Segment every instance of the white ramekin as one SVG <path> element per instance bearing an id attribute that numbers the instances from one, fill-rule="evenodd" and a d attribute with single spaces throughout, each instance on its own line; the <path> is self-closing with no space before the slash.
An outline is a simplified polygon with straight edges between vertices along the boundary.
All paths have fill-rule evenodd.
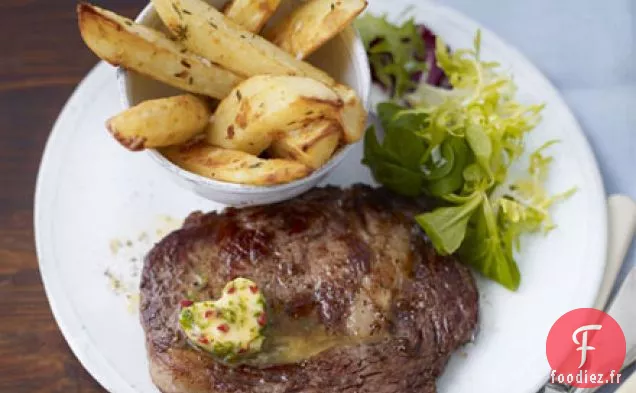
<path id="1" fill-rule="evenodd" d="M 201 196 L 214 201 L 233 206 L 243 206 L 273 203 L 292 198 L 315 186 L 340 164 L 354 145 L 347 145 L 341 149 L 323 166 L 307 177 L 285 184 L 270 186 L 257 186 L 236 184 L 210 179 L 182 169 L 172 163 L 155 150 L 148 150 L 151 157 L 174 181 Z M 350 26 L 310 57 L 309 61 L 327 72 L 338 81 L 352 87 L 362 99 L 365 107 L 368 111 L 371 80 L 367 57 L 363 45 L 354 28 Z M 178 94 L 179 91 L 158 82 L 120 68 L 118 74 L 121 99 L 126 109 L 145 100 Z M 151 27 L 163 29 L 162 24 L 153 6 L 149 3 L 136 19 L 137 22 Z M 211 0 L 211 4 L 218 7 L 222 6 L 224 0 Z"/>

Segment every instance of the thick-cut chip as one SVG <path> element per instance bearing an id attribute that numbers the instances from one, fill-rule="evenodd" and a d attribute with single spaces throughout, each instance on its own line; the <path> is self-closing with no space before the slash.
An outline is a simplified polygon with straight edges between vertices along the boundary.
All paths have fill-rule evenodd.
<path id="1" fill-rule="evenodd" d="M 77 8 L 80 32 L 86 44 L 97 56 L 113 65 L 123 67 L 185 91 L 209 96 L 220 99 L 226 96 L 232 88 L 240 82 L 243 78 L 196 55 L 177 42 L 172 41 L 162 33 L 154 30 L 111 12 L 86 3 L 80 3 Z"/>
<path id="2" fill-rule="evenodd" d="M 236 87 L 230 95 L 222 100 L 208 129 L 207 142 L 213 145 L 238 150 L 257 155 L 269 147 L 273 140 L 284 136 L 287 131 L 292 131 L 319 119 L 328 119 L 340 123 L 342 115 L 343 101 L 331 88 L 311 78 L 292 76 L 261 75 L 250 78 Z"/>
<path id="3" fill-rule="evenodd" d="M 307 63 L 297 59 L 287 52 L 261 37 L 247 31 L 227 18 L 212 6 L 201 0 L 151 0 L 161 18 L 171 31 L 192 51 L 237 73 L 248 77 L 258 75 L 289 75 L 306 76 L 333 87 L 340 94 L 345 105 L 343 113 L 345 138 L 349 144 L 360 139 L 364 132 L 366 114 L 360 99 L 352 89 L 343 85 L 339 85 L 326 73 Z"/>
<path id="4" fill-rule="evenodd" d="M 364 133 L 367 120 L 367 113 L 357 93 L 347 86 L 340 84 L 333 87 L 334 91 L 341 97 L 344 105 L 342 112 L 342 121 L 345 140 L 346 143 L 354 143 L 361 139 Z"/>
<path id="5" fill-rule="evenodd" d="M 300 129 L 286 133 L 284 138 L 273 141 L 269 151 L 273 157 L 293 159 L 302 163 L 314 169 L 318 169 L 329 160 L 337 148 L 342 136 L 342 128 L 338 123 L 328 120 L 320 120 L 311 123 Z"/>
<path id="6" fill-rule="evenodd" d="M 164 148 L 159 151 L 173 163 L 184 169 L 196 174 L 213 179 L 233 183 L 253 185 L 272 185 L 286 183 L 305 177 L 311 173 L 311 169 L 301 163 L 292 160 L 280 159 L 263 159 L 244 152 L 215 147 L 200 143 L 193 146 L 175 147 Z"/>
<path id="7" fill-rule="evenodd" d="M 233 0 L 224 7 L 224 13 L 227 17 L 247 30 L 254 33 L 258 33 L 276 10 L 282 0 Z"/>
<path id="8" fill-rule="evenodd" d="M 244 29 L 203 0 L 152 0 L 153 5 L 166 26 L 170 29 L 181 42 L 192 51 L 236 73 L 247 77 L 266 74 L 307 76 L 329 85 L 335 84 L 334 80 L 326 73 L 309 64 L 295 58 L 291 55 L 265 39 Z"/>
<path id="9" fill-rule="evenodd" d="M 330 39 L 334 37 L 351 23 L 355 17 L 361 13 L 367 6 L 367 1 L 363 0 L 310 0 L 298 7 L 278 24 L 264 34 L 270 41 L 300 59 L 304 59 Z"/>
<path id="10" fill-rule="evenodd" d="M 164 147 L 184 143 L 203 131 L 208 123 L 211 113 L 206 103 L 200 98 L 188 94 L 178 96 L 146 101 L 119 114 L 107 121 L 107 128 L 122 145 L 130 150 L 137 151 L 149 148 Z"/>

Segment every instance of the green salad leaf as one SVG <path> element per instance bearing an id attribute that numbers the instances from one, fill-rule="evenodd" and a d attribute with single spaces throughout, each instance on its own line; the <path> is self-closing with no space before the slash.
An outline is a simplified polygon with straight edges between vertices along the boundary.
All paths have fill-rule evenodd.
<path id="1" fill-rule="evenodd" d="M 431 212 L 422 214 L 417 216 L 416 220 L 428 235 L 439 253 L 443 255 L 449 255 L 457 251 L 464 240 L 466 233 L 469 220 L 482 203 L 482 196 L 476 193 L 465 203 L 460 205 L 448 207 L 441 207 Z"/>
<path id="2" fill-rule="evenodd" d="M 488 198 L 483 198 L 481 208 L 477 210 L 467 231 L 466 240 L 462 245 L 458 253 L 462 261 L 466 262 L 486 277 L 499 283 L 510 290 L 515 290 L 519 287 L 521 278 L 518 266 L 513 256 L 513 251 L 501 237 L 502 233 L 497 224 L 496 218 L 497 214 Z"/>
<path id="3" fill-rule="evenodd" d="M 530 155 L 527 174 L 511 179 L 510 166 L 524 154 L 524 138 L 540 122 L 543 105 L 527 105 L 516 100 L 516 86 L 510 76 L 500 71 L 498 63 L 485 61 L 480 56 L 481 37 L 479 31 L 475 37 L 473 48 L 450 52 L 438 37 L 435 50 L 437 63 L 449 79 L 453 89 L 440 88 L 423 83 L 398 90 L 405 95 L 397 97 L 410 105 L 405 107 L 392 103 L 381 103 L 376 110 L 384 130 L 382 139 L 372 126 L 366 134 L 363 163 L 369 167 L 377 181 L 398 193 L 409 196 L 427 195 L 439 205 L 436 209 L 416 216 L 416 220 L 428 236 L 438 252 L 443 255 L 455 254 L 482 274 L 511 290 L 516 290 L 520 284 L 520 271 L 514 257 L 522 233 L 547 232 L 554 228 L 548 208 L 573 194 L 574 189 L 552 196 L 544 188 L 552 158 L 544 153 L 557 142 L 549 141 Z M 392 26 L 383 18 L 366 14 L 359 26 L 365 43 L 371 43 L 379 35 L 390 45 L 384 47 L 397 61 L 391 64 L 402 70 L 391 69 L 393 78 L 399 73 L 407 74 L 412 70 L 406 65 L 406 57 L 419 47 L 412 21 L 400 26 Z M 411 38 L 407 41 L 401 39 L 407 35 Z"/>
<path id="4" fill-rule="evenodd" d="M 568 198 L 576 192 L 576 188 L 572 188 L 564 192 L 550 196 L 544 188 L 543 184 L 547 177 L 550 163 L 553 161 L 552 157 L 544 155 L 544 150 L 558 142 L 553 140 L 547 142 L 531 154 L 528 172 L 529 176 L 518 179 L 509 186 L 507 193 L 497 200 L 500 213 L 498 219 L 501 230 L 504 235 L 503 239 L 507 248 L 519 250 L 519 234 L 541 232 L 546 233 L 555 228 L 548 209 L 556 203 Z"/>
<path id="5" fill-rule="evenodd" d="M 356 20 L 355 24 L 368 51 L 370 65 L 378 81 L 392 92 L 392 97 L 401 97 L 409 90 L 415 87 L 416 83 L 412 79 L 412 75 L 417 72 L 426 70 L 426 62 L 418 60 L 424 58 L 424 44 L 413 19 L 408 20 L 399 26 L 390 23 L 385 16 L 376 17 L 368 13 Z"/>
<path id="6" fill-rule="evenodd" d="M 420 168 L 420 160 L 426 149 L 425 142 L 413 132 L 413 128 L 425 121 L 423 115 L 416 114 L 401 116 L 398 120 L 395 115 L 403 109 L 394 103 L 385 103 L 378 106 L 378 114 L 384 130 L 383 144 L 379 144 L 374 127 L 370 128 L 365 135 L 364 154 L 364 163 L 370 167 L 377 180 L 389 188 L 403 195 L 416 196 L 422 193 L 425 178 Z"/>
<path id="7" fill-rule="evenodd" d="M 376 180 L 396 192 L 408 196 L 417 196 L 421 194 L 423 187 L 424 178 L 419 170 L 411 169 L 403 165 L 401 161 L 400 156 L 379 143 L 375 133 L 375 129 L 372 127 L 366 131 L 364 146 L 364 162 L 372 171 Z"/>

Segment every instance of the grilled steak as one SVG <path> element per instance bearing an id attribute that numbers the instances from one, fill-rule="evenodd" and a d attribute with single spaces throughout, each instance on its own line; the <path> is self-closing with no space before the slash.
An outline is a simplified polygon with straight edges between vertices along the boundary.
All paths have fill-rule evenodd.
<path id="1" fill-rule="evenodd" d="M 471 273 L 453 258 L 438 256 L 414 221 L 413 215 L 430 207 L 425 202 L 399 197 L 384 189 L 355 186 L 344 190 L 332 187 L 315 189 L 298 198 L 278 204 L 208 214 L 192 213 L 183 226 L 156 245 L 146 258 L 141 285 L 141 316 L 153 380 L 163 393 L 334 392 L 363 393 L 435 392 L 435 382 L 453 351 L 471 339 L 477 323 L 478 295 Z M 201 300 L 218 298 L 226 282 L 236 277 L 245 277 L 255 281 L 264 292 L 271 318 L 262 355 L 238 365 L 226 365 L 188 344 L 178 326 L 179 302 L 186 298 Z"/>

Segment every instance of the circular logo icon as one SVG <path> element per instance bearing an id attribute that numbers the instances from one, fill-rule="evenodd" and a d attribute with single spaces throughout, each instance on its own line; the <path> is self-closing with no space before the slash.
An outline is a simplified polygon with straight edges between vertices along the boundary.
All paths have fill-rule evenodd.
<path id="1" fill-rule="evenodd" d="M 581 308 L 566 313 L 556 321 L 549 332 L 546 344 L 546 353 L 548 361 L 552 369 L 551 376 L 551 382 L 571 385 L 577 387 L 588 388 L 595 387 L 608 383 L 617 383 L 620 371 L 626 355 L 626 343 L 624 334 L 618 323 L 609 315 L 601 311 L 590 308 Z"/>

